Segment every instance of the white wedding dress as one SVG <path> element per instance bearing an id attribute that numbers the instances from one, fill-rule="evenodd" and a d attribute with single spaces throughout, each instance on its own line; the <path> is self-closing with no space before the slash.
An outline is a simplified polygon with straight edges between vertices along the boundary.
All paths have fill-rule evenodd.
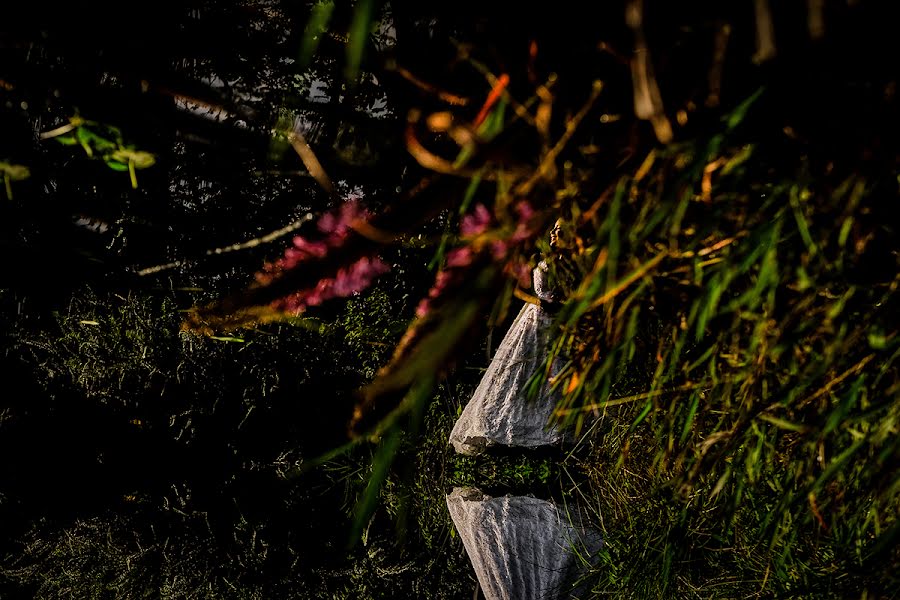
<path id="1" fill-rule="evenodd" d="M 557 428 L 547 426 L 560 394 L 550 391 L 550 385 L 545 383 L 536 398 L 527 399 L 526 383 L 543 365 L 549 340 L 549 329 L 554 318 L 538 305 L 526 302 L 498 348 L 478 387 L 453 428 L 449 440 L 457 452 L 469 455 L 479 454 L 492 445 L 535 447 L 556 444 L 564 436 Z M 548 271 L 546 263 L 542 262 L 533 270 L 533 284 L 536 295 L 544 301 L 553 299 L 547 280 Z M 554 361 L 550 375 L 555 375 L 560 368 Z"/>
<path id="2" fill-rule="evenodd" d="M 491 497 L 474 488 L 454 488 L 446 498 L 448 509 L 475 571 L 483 594 L 489 600 L 556 600 L 585 597 L 587 591 L 583 586 L 572 589 L 579 577 L 597 563 L 597 552 L 604 545 L 600 533 L 591 527 L 580 511 L 572 505 L 559 508 L 555 503 L 526 496 Z"/>

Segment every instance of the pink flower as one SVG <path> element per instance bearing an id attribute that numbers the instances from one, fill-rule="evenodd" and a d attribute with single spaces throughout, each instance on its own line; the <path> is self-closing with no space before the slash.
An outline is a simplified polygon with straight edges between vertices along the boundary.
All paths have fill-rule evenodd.
<path id="1" fill-rule="evenodd" d="M 515 209 L 519 216 L 519 222 L 527 222 L 531 220 L 534 216 L 537 213 L 527 200 L 520 200 L 516 205 Z"/>
<path id="2" fill-rule="evenodd" d="M 510 242 L 507 240 L 495 240 L 490 243 L 490 248 L 492 256 L 496 261 L 502 261 L 506 256 L 510 246 Z"/>
<path id="3" fill-rule="evenodd" d="M 530 266 L 526 263 L 519 260 L 515 260 L 505 264 L 505 272 L 509 274 L 517 280 L 519 286 L 526 289 L 532 286 L 532 275 Z"/>
<path id="4" fill-rule="evenodd" d="M 452 250 L 447 255 L 447 266 L 452 268 L 455 267 L 462 267 L 467 266 L 472 263 L 475 255 L 473 249 L 469 246 L 463 246 Z"/>
<path id="5" fill-rule="evenodd" d="M 464 216 L 461 221 L 460 228 L 460 232 L 462 236 L 469 237 L 481 234 L 488 229 L 492 221 L 492 216 L 489 210 L 483 204 L 479 203 L 475 207 L 473 212 Z"/>
<path id="6" fill-rule="evenodd" d="M 328 245 L 325 241 L 311 241 L 307 240 L 301 236 L 295 236 L 293 239 L 293 244 L 296 251 L 292 252 L 290 248 L 287 252 L 291 252 L 291 256 L 303 257 L 307 256 L 322 257 L 327 253 Z"/>
<path id="7" fill-rule="evenodd" d="M 356 199 L 352 199 L 345 202 L 339 207 L 337 211 L 333 211 L 322 216 L 316 225 L 319 231 L 325 234 L 333 234 L 342 238 L 347 232 L 354 221 L 359 220 L 368 220 L 369 214 Z"/>
<path id="8" fill-rule="evenodd" d="M 287 248 L 281 258 L 271 263 L 267 263 L 255 277 L 259 285 L 267 285 L 277 278 L 281 273 L 295 268 L 303 263 L 324 258 L 333 250 L 344 245 L 354 222 L 369 218 L 368 213 L 356 199 L 351 199 L 332 211 L 323 215 L 317 223 L 317 230 L 324 235 L 319 239 L 311 239 L 298 235 L 293 238 L 291 247 Z M 313 287 L 300 290 L 272 303 L 273 307 L 297 313 L 304 311 L 307 307 L 319 305 L 329 299 L 348 296 L 368 287 L 376 277 L 389 270 L 388 266 L 377 257 L 363 256 L 349 265 L 339 268 L 334 276 L 321 278 Z"/>
<path id="9" fill-rule="evenodd" d="M 296 313 L 301 313 L 311 306 L 317 306 L 328 300 L 341 297 L 347 297 L 366 288 L 380 275 L 388 271 L 390 267 L 377 257 L 362 257 L 350 265 L 339 269 L 334 277 L 327 277 L 320 280 L 315 287 L 296 292 L 274 303 L 274 307 Z"/>
<path id="10" fill-rule="evenodd" d="M 537 211 L 525 200 L 521 200 L 514 207 L 516 218 L 514 222 L 515 228 L 510 235 L 510 227 L 499 228 L 490 235 L 474 240 L 470 239 L 468 244 L 456 248 L 447 253 L 445 269 L 439 271 L 427 296 L 421 300 L 416 309 L 416 316 L 420 318 L 425 317 L 448 291 L 450 287 L 459 284 L 466 276 L 466 270 L 480 257 L 489 257 L 496 263 L 500 263 L 505 273 L 514 277 L 522 287 L 531 287 L 531 274 L 529 266 L 520 260 L 509 261 L 513 251 L 524 242 L 532 238 L 537 230 Z M 463 238 L 473 238 L 485 233 L 495 222 L 492 214 L 488 208 L 479 202 L 471 212 L 463 217 L 460 224 L 460 232 Z"/>
<path id="11" fill-rule="evenodd" d="M 446 290 L 449 287 L 459 279 L 459 272 L 455 270 L 440 270 L 437 275 L 434 283 L 430 289 L 427 296 L 421 300 L 416 309 L 415 313 L 417 317 L 422 318 L 430 312 L 434 303 Z"/>
<path id="12" fill-rule="evenodd" d="M 380 275 L 388 271 L 389 267 L 380 259 L 376 257 L 363 257 L 348 267 L 343 268 L 338 271 L 331 291 L 332 297 L 345 297 L 366 288 Z"/>
<path id="13" fill-rule="evenodd" d="M 514 232 L 510 239 L 511 242 L 520 242 L 528 239 L 532 237 L 536 231 L 536 227 L 531 223 L 536 212 L 530 204 L 525 199 L 516 204 L 515 209 L 518 214 L 518 221 Z"/>

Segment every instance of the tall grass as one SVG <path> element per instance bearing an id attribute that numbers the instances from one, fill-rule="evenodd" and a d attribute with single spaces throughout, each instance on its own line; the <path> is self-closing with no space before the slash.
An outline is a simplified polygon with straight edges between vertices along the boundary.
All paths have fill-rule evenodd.
<path id="1" fill-rule="evenodd" d="M 753 98 L 727 117 L 727 130 L 707 144 L 688 143 L 650 152 L 635 172 L 621 177 L 571 235 L 576 249 L 569 258 L 583 276 L 570 288 L 551 358 L 564 357 L 569 363 L 556 382 L 565 391 L 557 416 L 576 427 L 598 418 L 591 457 L 583 464 L 594 484 L 582 500 L 597 506 L 611 541 L 597 574 L 596 590 L 639 597 L 767 595 L 806 597 L 878 597 L 897 587 L 898 493 L 898 371 L 896 251 L 876 249 L 893 233 L 873 216 L 882 212 L 884 182 L 854 171 L 825 175 L 804 164 L 786 169 L 767 161 L 774 148 L 751 142 L 739 126 Z"/>

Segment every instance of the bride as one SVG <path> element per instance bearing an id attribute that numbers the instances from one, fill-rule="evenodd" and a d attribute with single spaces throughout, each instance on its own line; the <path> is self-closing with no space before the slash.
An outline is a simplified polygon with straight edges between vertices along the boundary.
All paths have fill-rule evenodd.
<path id="1" fill-rule="evenodd" d="M 561 441 L 563 433 L 548 423 L 559 398 L 558 392 L 551 391 L 549 383 L 544 384 L 535 398 L 527 398 L 526 383 L 543 365 L 549 341 L 549 330 L 553 320 L 551 312 L 558 304 L 558 299 L 551 289 L 548 280 L 548 264 L 542 260 L 533 271 L 533 287 L 541 305 L 526 303 L 521 310 L 498 348 L 479 385 L 452 430 L 449 441 L 460 454 L 475 455 L 494 445 L 533 447 L 553 445 Z M 559 250 L 560 221 L 557 221 L 550 233 L 550 246 L 553 251 Z M 554 361 L 548 379 L 556 375 L 560 366 Z"/>

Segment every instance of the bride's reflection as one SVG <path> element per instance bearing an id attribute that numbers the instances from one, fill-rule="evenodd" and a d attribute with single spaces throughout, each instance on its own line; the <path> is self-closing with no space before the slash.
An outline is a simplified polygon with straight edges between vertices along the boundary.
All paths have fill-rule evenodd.
<path id="1" fill-rule="evenodd" d="M 573 514 L 551 502 L 528 496 L 490 497 L 474 487 L 453 488 L 446 499 L 449 512 L 474 568 L 484 597 L 490 600 L 516 600 L 578 598 L 584 591 L 573 586 L 602 544 L 600 534 L 586 525 L 577 514 Z"/>

